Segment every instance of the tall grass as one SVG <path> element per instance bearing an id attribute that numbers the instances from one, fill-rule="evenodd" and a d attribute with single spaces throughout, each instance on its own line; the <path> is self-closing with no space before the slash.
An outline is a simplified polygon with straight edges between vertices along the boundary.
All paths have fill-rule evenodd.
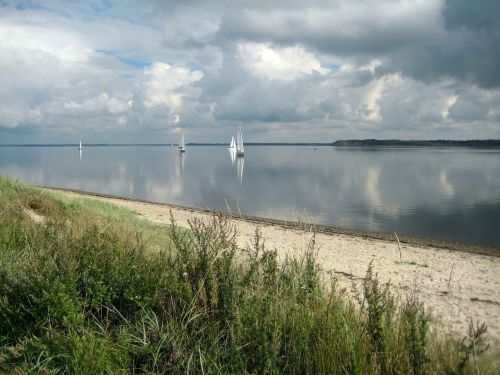
<path id="1" fill-rule="evenodd" d="M 429 327 L 429 317 L 420 302 L 414 296 L 399 304 L 386 286 L 380 286 L 372 268 L 368 269 L 358 301 L 352 301 L 337 291 L 334 280 L 325 280 L 316 259 L 314 241 L 301 257 L 278 259 L 277 251 L 266 249 L 258 231 L 252 246 L 242 250 L 237 247 L 234 228 L 221 216 L 214 215 L 209 222 L 192 221 L 190 231 L 180 229 L 174 222 L 168 227 L 150 227 L 127 213 L 122 216 L 81 202 L 75 203 L 0 177 L 0 352 L 0 372 L 87 373 L 232 373 L 417 374 L 434 373 L 453 374 L 495 371 L 481 363 L 481 354 L 487 349 L 484 340 L 485 327 L 476 325 L 463 340 L 433 335 Z M 46 219 L 42 223 L 34 223 L 25 210 L 35 210 Z M 163 247 L 143 239 L 158 231 Z"/>

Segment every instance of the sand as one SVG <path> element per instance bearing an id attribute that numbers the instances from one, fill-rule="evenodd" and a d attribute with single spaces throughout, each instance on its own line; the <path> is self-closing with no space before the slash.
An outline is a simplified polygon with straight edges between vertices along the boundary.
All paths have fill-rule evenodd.
<path id="1" fill-rule="evenodd" d="M 489 336 L 497 348 L 500 343 L 500 257 L 476 254 L 427 246 L 401 244 L 400 252 L 397 242 L 340 234 L 331 234 L 317 233 L 315 238 L 319 261 L 324 271 L 338 279 L 338 287 L 350 294 L 354 283 L 358 285 L 365 275 L 370 261 L 382 284 L 390 282 L 391 290 L 403 299 L 410 293 L 415 292 L 428 309 L 437 316 L 442 323 L 441 328 L 447 331 L 465 335 L 471 318 L 476 322 L 486 322 Z M 259 228 L 267 248 L 274 248 L 282 255 L 289 254 L 300 255 L 306 248 L 313 235 L 310 230 L 301 230 L 264 222 L 258 223 L 241 219 L 231 219 L 238 232 L 238 245 L 243 248 L 251 244 L 255 234 L 255 228 Z M 143 217 L 156 223 L 170 224 L 170 211 L 179 226 L 188 227 L 188 221 L 195 218 L 208 219 L 210 214 L 203 211 L 162 204 L 148 203 L 107 197 L 87 196 L 88 198 L 106 201 L 133 210 Z M 87 195 L 73 192 L 60 191 L 66 195 L 82 197 Z"/>

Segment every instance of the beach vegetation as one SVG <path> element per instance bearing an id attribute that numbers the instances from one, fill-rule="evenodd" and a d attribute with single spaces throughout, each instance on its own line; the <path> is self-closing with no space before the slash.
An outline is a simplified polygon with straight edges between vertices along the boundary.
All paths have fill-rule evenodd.
<path id="1" fill-rule="evenodd" d="M 301 255 L 280 257 L 277 250 L 267 248 L 257 229 L 253 243 L 242 249 L 238 246 L 236 228 L 222 215 L 213 215 L 210 221 L 192 220 L 189 230 L 180 228 L 172 218 L 171 225 L 156 225 L 138 217 L 133 212 L 91 199 L 73 199 L 0 176 L 0 373 L 173 373 L 206 374 L 218 373 L 291 374 L 464 374 L 496 372 L 488 361 L 487 327 L 472 322 L 470 331 L 462 336 L 444 335 L 432 328 L 433 319 L 415 295 L 401 301 L 392 294 L 389 285 L 381 285 L 373 269 L 369 267 L 356 298 L 350 297 L 337 288 L 336 279 L 326 277 L 318 262 L 313 235 L 310 244 Z"/>

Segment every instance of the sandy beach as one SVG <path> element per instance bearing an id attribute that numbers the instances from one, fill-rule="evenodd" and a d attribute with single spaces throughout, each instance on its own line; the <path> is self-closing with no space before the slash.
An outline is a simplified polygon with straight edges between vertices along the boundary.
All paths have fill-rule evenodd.
<path id="1" fill-rule="evenodd" d="M 500 257 L 476 254 L 428 246 L 413 245 L 402 243 L 399 250 L 397 242 L 342 234 L 317 233 L 315 238 L 319 261 L 324 271 L 338 279 L 339 288 L 347 293 L 364 278 L 369 263 L 373 262 L 374 269 L 382 283 L 390 282 L 391 290 L 402 298 L 412 292 L 416 292 L 427 308 L 441 318 L 445 330 L 465 334 L 471 317 L 475 322 L 485 322 L 488 326 L 488 332 L 496 347 L 500 342 Z M 231 221 L 237 229 L 239 246 L 243 248 L 251 244 L 258 226 L 267 248 L 276 248 L 280 255 L 291 254 L 299 255 L 306 249 L 313 235 L 310 230 L 302 230 L 264 222 L 258 223 L 232 217 Z M 201 210 L 184 208 L 163 204 L 149 203 L 125 199 L 88 195 L 81 193 L 59 190 L 68 196 L 98 199 L 122 206 L 134 211 L 139 215 L 154 222 L 166 224 L 170 223 L 170 211 L 179 226 L 189 227 L 188 221 L 195 218 L 208 219 L 210 214 Z"/>

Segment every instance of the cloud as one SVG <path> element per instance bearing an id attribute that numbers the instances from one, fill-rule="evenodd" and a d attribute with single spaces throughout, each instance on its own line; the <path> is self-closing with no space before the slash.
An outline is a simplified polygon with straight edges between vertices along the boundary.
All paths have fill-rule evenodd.
<path id="1" fill-rule="evenodd" d="M 126 113 L 129 109 L 129 105 L 127 100 L 114 97 L 110 97 L 104 92 L 93 98 L 89 98 L 79 103 L 72 100 L 62 103 L 58 102 L 48 107 L 48 114 L 53 115 L 80 116 L 116 115 Z"/>
<path id="2" fill-rule="evenodd" d="M 57 60 L 72 63 L 80 63 L 88 61 L 89 55 L 92 51 L 79 36 L 56 28 L 48 28 L 42 25 L 38 25 L 37 23 L 20 25 L 15 23 L 3 22 L 0 26 L 0 42 L 3 48 L 10 50 L 23 50 L 27 52 L 34 51 L 44 53 L 50 56 L 54 56 Z"/>
<path id="3" fill-rule="evenodd" d="M 183 96 L 198 96 L 200 92 L 189 85 L 200 80 L 203 76 L 202 71 L 191 71 L 187 68 L 183 67 L 177 67 L 164 63 L 157 62 L 144 69 L 144 73 L 146 80 L 143 85 L 144 105 L 149 108 L 161 104 L 166 104 L 172 111 L 178 111 L 182 105 Z"/>
<path id="4" fill-rule="evenodd" d="M 292 45 L 299 43 L 327 54 L 333 54 L 361 62 L 377 58 L 385 61 L 380 72 L 387 73 L 399 72 L 420 80 L 429 81 L 444 77 L 467 81 L 487 87 L 500 86 L 500 72 L 496 63 L 500 57 L 500 20 L 492 15 L 500 14 L 500 2 L 493 0 L 482 0 L 475 2 L 463 0 L 420 0 L 404 2 L 363 0 L 354 2 L 331 1 L 318 6 L 305 4 L 301 7 L 284 7 L 273 9 L 255 7 L 226 13 L 219 32 L 226 38 L 236 40 L 254 40 Z"/>
<path id="5" fill-rule="evenodd" d="M 238 54 L 243 66 L 250 72 L 262 77 L 269 79 L 278 79 L 286 81 L 292 81 L 302 76 L 315 73 L 325 75 L 330 71 L 320 65 L 322 64 L 312 54 L 297 46 L 282 48 L 273 48 L 269 44 L 255 43 L 242 43 L 238 45 Z"/>
<path id="6" fill-rule="evenodd" d="M 372 0 L 349 1 L 343 0 L 315 1 L 291 0 L 240 2 L 190 0 L 186 2 L 163 1 L 111 3 L 96 0 L 82 3 L 53 1 L 42 5 L 23 1 L 3 6 L 0 15 L 0 136 L 4 143 L 63 142 L 85 135 L 88 140 L 126 142 L 169 142 L 181 127 L 192 141 L 222 141 L 239 125 L 244 125 L 247 140 L 327 141 L 342 138 L 495 138 L 500 136 L 500 69 L 500 22 L 497 16 L 500 5 L 497 0 L 416 0 L 412 1 Z"/>
<path id="7" fill-rule="evenodd" d="M 147 133 L 149 127 L 155 129 L 159 122 L 154 117 L 162 117 L 163 121 L 176 111 L 181 111 L 182 104 L 186 97 L 199 95 L 199 90 L 189 85 L 202 78 L 203 73 L 180 65 L 176 66 L 160 62 L 154 62 L 138 69 L 123 63 L 124 58 L 119 52 L 100 50 L 107 43 L 103 41 L 109 34 L 92 42 L 88 40 L 94 31 L 87 33 L 66 28 L 69 21 L 54 15 L 57 22 L 47 23 L 47 12 L 36 13 L 32 22 L 33 11 L 29 10 L 29 21 L 17 14 L 6 22 L 0 24 L 0 71 L 2 75 L 2 84 L 0 88 L 0 130 L 10 128 L 9 134 L 15 134 L 14 129 L 19 128 L 19 133 L 25 133 L 25 129 L 46 134 L 48 138 L 66 136 L 73 131 L 85 134 L 107 133 L 108 138 L 119 132 Z M 112 41 L 120 29 L 116 24 Z M 166 106 L 166 111 L 154 107 Z M 118 46 L 126 44 L 123 40 Z"/>
<path id="8" fill-rule="evenodd" d="M 409 2 L 377 1 L 355 1 L 357 2 L 335 1 L 309 5 L 306 1 L 296 7 L 280 7 L 270 10 L 266 8 L 254 7 L 227 13 L 223 20 L 220 31 L 226 38 L 272 41 L 287 44 L 301 43 L 326 52 L 348 55 L 386 52 L 429 37 L 438 29 L 440 1 L 421 0 Z"/>
<path id="9" fill-rule="evenodd" d="M 472 88 L 460 93 L 462 94 L 458 96 L 457 95 L 448 109 L 448 116 L 451 120 L 460 121 L 466 121 L 479 122 L 487 120 L 497 121 L 499 120 L 498 116 L 500 99 L 500 91 L 493 92 L 478 88 Z"/>

